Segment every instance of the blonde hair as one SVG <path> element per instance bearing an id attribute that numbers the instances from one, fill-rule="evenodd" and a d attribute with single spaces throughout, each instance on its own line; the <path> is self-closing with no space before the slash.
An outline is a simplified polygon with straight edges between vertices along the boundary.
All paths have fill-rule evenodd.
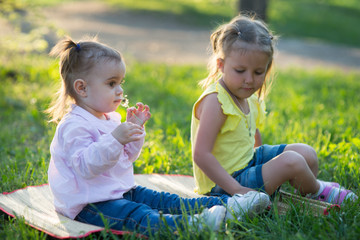
<path id="1" fill-rule="evenodd" d="M 208 63 L 209 74 L 207 78 L 199 82 L 199 84 L 202 88 L 206 88 L 221 77 L 221 72 L 217 65 L 217 59 L 221 58 L 225 59 L 232 50 L 236 42 L 245 43 L 256 46 L 256 48 L 266 53 L 269 57 L 269 63 L 267 69 L 264 83 L 257 93 L 259 98 L 264 98 L 267 93 L 268 89 L 271 84 L 271 79 L 270 75 L 273 63 L 274 47 L 275 43 L 274 42 L 275 38 L 267 27 L 265 23 L 252 17 L 240 15 L 231 20 L 229 23 L 221 25 L 210 35 L 211 50 L 212 54 Z"/>
<path id="2" fill-rule="evenodd" d="M 123 61 L 120 53 L 114 49 L 103 44 L 94 39 L 82 41 L 76 43 L 70 38 L 68 37 L 59 41 L 51 50 L 50 55 L 53 56 L 59 57 L 59 69 L 61 80 L 61 86 L 49 107 L 46 111 L 50 117 L 50 122 L 54 122 L 57 123 L 69 110 L 70 105 L 77 102 L 77 95 L 73 87 L 74 81 L 77 79 L 84 79 L 98 62 L 103 59 L 108 60 L 112 60 Z"/>

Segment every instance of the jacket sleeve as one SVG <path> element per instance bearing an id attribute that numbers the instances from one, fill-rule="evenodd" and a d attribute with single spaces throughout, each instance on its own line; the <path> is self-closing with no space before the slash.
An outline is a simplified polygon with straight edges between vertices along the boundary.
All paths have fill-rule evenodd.
<path id="1" fill-rule="evenodd" d="M 141 152 L 142 147 L 144 143 L 145 134 L 145 130 L 144 132 L 141 136 L 141 139 L 137 141 L 126 144 L 124 150 L 127 156 L 128 156 L 128 160 L 131 162 L 134 162 L 139 156 Z"/>
<path id="2" fill-rule="evenodd" d="M 133 164 L 129 159 L 129 154 L 133 151 L 125 151 L 124 145 L 120 144 L 111 134 L 111 133 L 100 135 L 98 131 L 90 126 L 83 125 L 76 123 L 70 123 L 63 125 L 59 133 L 59 143 L 63 149 L 68 166 L 72 168 L 77 174 L 86 179 L 91 179 L 105 172 L 117 164 L 125 168 L 129 167 Z"/>

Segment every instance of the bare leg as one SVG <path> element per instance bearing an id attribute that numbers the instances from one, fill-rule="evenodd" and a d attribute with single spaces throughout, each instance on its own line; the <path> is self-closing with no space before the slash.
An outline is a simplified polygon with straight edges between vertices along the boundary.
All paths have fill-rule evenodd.
<path id="1" fill-rule="evenodd" d="M 318 158 L 315 150 L 310 146 L 306 144 L 298 143 L 294 143 L 296 144 L 289 144 L 285 147 L 284 152 L 287 151 L 293 151 L 298 153 L 303 156 L 306 161 L 307 164 L 313 173 L 315 177 L 316 178 L 317 178 L 318 172 Z"/>
<path id="2" fill-rule="evenodd" d="M 263 165 L 262 169 L 262 173 L 265 186 L 265 189 L 268 194 L 273 194 L 278 187 L 287 181 L 291 184 L 294 188 L 299 189 L 302 194 L 312 193 L 316 193 L 320 187 L 313 173 L 304 157 L 300 154 L 294 151 L 287 150 Z"/>

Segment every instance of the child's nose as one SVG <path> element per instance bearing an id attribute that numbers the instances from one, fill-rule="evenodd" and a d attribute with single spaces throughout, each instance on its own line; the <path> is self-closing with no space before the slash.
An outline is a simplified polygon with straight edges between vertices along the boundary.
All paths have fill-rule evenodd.
<path id="1" fill-rule="evenodd" d="M 254 79 L 254 78 L 253 74 L 250 73 L 246 75 L 245 80 L 246 83 L 252 83 Z"/>
<path id="2" fill-rule="evenodd" d="M 117 95 L 121 95 L 123 92 L 123 90 L 121 86 L 119 84 L 116 88 L 116 93 Z"/>

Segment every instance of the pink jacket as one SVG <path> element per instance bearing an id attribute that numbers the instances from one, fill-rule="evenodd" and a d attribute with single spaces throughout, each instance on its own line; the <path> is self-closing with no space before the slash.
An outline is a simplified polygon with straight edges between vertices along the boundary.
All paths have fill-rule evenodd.
<path id="1" fill-rule="evenodd" d="M 144 142 L 145 132 L 144 132 L 141 140 L 123 145 L 114 138 L 111 133 L 121 122 L 121 116 L 116 112 L 107 113 L 108 120 L 100 120 L 79 106 L 73 105 L 72 111 L 65 116 L 58 125 L 52 142 L 50 148 L 51 158 L 48 171 L 48 179 L 51 190 L 54 196 L 54 203 L 56 211 L 70 218 L 74 219 L 84 206 L 90 203 L 122 198 L 123 194 L 131 189 L 135 186 L 133 170 L 133 163 L 139 156 Z"/>

